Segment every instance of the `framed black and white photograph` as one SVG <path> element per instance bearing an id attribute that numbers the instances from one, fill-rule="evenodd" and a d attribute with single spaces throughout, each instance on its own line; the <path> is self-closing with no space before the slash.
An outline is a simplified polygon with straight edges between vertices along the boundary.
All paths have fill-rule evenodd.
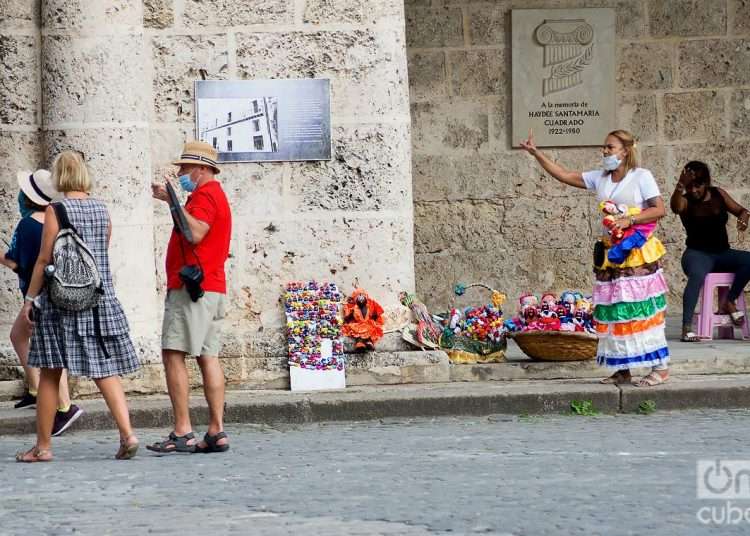
<path id="1" fill-rule="evenodd" d="M 331 158 L 330 105 L 330 81 L 322 79 L 304 79 L 298 80 L 202 81 L 195 82 L 196 107 L 196 131 L 198 139 L 210 144 L 218 151 L 218 161 L 224 162 L 283 161 L 327 160 Z"/>

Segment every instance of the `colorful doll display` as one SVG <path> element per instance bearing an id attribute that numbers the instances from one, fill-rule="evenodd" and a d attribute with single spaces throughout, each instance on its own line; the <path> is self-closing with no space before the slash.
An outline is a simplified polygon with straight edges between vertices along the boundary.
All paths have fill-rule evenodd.
<path id="1" fill-rule="evenodd" d="M 378 303 L 371 298 L 365 290 L 357 287 L 344 305 L 344 323 L 342 331 L 345 336 L 352 338 L 355 342 L 354 351 L 374 350 L 376 342 L 382 338 L 384 320 L 383 316 L 384 310 Z"/>
<path id="2" fill-rule="evenodd" d="M 342 296 L 334 283 L 319 283 L 315 281 L 295 281 L 287 284 L 284 299 L 287 327 L 287 334 L 289 365 L 307 369 L 320 370 L 343 369 L 344 365 L 343 343 L 341 339 L 341 325 L 340 308 Z M 323 341 L 329 339 L 330 343 Z"/>
<path id="3" fill-rule="evenodd" d="M 579 291 L 566 291 L 560 294 L 559 301 L 552 292 L 543 294 L 541 300 L 541 307 L 535 295 L 528 293 L 523 293 L 519 299 L 518 316 L 505 323 L 507 331 L 551 331 L 595 333 L 595 328 L 591 312 L 592 308 L 590 298 L 585 298 Z"/>
<path id="4" fill-rule="evenodd" d="M 620 264 L 624 262 L 632 250 L 643 246 L 656 228 L 656 222 L 644 224 L 634 224 L 624 230 L 615 227 L 616 218 L 636 216 L 641 213 L 641 209 L 636 207 L 629 207 L 623 204 L 617 205 L 611 200 L 601 201 L 599 207 L 604 216 L 602 223 L 609 231 L 611 243 L 607 256 L 609 261 L 614 264 Z"/>

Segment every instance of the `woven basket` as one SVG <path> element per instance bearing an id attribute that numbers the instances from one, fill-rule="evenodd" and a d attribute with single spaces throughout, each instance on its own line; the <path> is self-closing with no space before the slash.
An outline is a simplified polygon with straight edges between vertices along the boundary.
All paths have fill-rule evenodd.
<path id="1" fill-rule="evenodd" d="M 588 360 L 596 358 L 598 339 L 595 335 L 584 333 L 553 331 L 530 331 L 515 333 L 511 335 L 523 352 L 533 359 L 547 361 L 572 361 Z"/>

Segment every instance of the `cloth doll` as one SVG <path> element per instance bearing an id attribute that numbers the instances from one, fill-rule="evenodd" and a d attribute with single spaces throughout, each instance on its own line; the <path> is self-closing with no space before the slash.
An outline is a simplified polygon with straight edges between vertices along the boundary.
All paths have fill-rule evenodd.
<path id="1" fill-rule="evenodd" d="M 365 290 L 357 288 L 352 294 L 344 305 L 344 324 L 342 330 L 343 334 L 354 339 L 355 343 L 355 351 L 374 350 L 375 344 L 383 335 L 382 327 L 384 323 L 383 309 L 377 302 L 370 298 Z"/>
<path id="2" fill-rule="evenodd" d="M 600 202 L 599 208 L 605 215 L 602 223 L 609 231 L 611 242 L 607 257 L 612 264 L 621 264 L 626 260 L 632 250 L 643 246 L 656 228 L 656 222 L 632 225 L 626 229 L 622 230 L 614 226 L 615 219 L 622 217 L 632 217 L 641 213 L 641 209 L 637 207 L 629 207 L 623 204 L 617 205 L 610 200 Z"/>

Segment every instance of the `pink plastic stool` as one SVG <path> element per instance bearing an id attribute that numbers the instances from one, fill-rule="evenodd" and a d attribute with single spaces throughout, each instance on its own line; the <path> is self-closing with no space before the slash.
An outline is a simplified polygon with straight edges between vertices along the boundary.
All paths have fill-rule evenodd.
<path id="1" fill-rule="evenodd" d="M 719 302 L 726 296 L 734 280 L 734 273 L 709 273 L 705 278 L 699 305 L 699 312 L 694 317 L 694 322 L 697 327 L 697 335 L 703 339 L 712 339 L 715 326 L 719 328 L 718 338 L 734 339 L 734 327 L 730 315 L 714 313 L 713 300 L 714 290 L 717 290 Z M 737 310 L 745 313 L 745 318 L 741 328 L 743 338 L 750 338 L 750 329 L 748 325 L 747 310 L 743 292 L 736 301 Z"/>

